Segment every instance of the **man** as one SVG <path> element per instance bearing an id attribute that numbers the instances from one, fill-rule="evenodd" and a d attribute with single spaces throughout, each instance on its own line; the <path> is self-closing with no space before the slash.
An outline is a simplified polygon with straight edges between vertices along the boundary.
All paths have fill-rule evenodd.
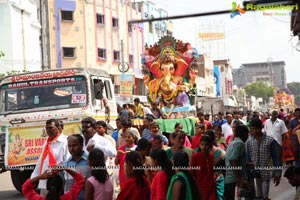
<path id="1" fill-rule="evenodd" d="M 225 138 L 226 138 L 231 135 L 233 135 L 233 131 L 231 126 L 232 122 L 232 120 L 233 118 L 231 113 L 227 113 L 226 116 L 226 120 L 227 122 L 221 126 L 222 130 L 222 132 Z"/>
<path id="2" fill-rule="evenodd" d="M 102 150 L 106 158 L 111 157 L 115 157 L 116 155 L 116 149 L 110 141 L 106 138 L 99 135 L 96 131 L 96 120 L 90 117 L 87 117 L 81 121 L 82 127 L 82 132 L 84 136 L 84 144 L 83 148 L 84 150 L 89 152 L 95 148 Z"/>
<path id="3" fill-rule="evenodd" d="M 141 103 L 139 98 L 135 98 L 134 100 L 134 104 L 136 108 L 136 117 L 142 119 L 144 118 L 144 111 L 143 107 L 144 107 Z"/>
<path id="4" fill-rule="evenodd" d="M 145 117 L 144 121 L 144 125 L 145 127 L 142 133 L 142 138 L 144 138 L 148 140 L 149 142 L 151 139 L 151 134 L 152 136 L 151 132 L 150 127 L 151 122 L 153 122 L 153 117 L 150 115 L 149 115 Z"/>
<path id="5" fill-rule="evenodd" d="M 247 127 L 243 125 L 240 125 L 236 127 L 236 131 L 235 135 L 234 140 L 229 146 L 227 149 L 225 159 L 226 170 L 225 183 L 225 191 L 224 195 L 226 200 L 230 200 L 235 198 L 235 190 L 236 186 L 240 188 L 246 187 L 250 185 L 248 183 L 246 180 L 246 152 L 245 143 L 248 137 L 248 135 L 249 131 Z"/>
<path id="6" fill-rule="evenodd" d="M 252 179 L 255 178 L 256 180 L 261 182 L 261 186 L 262 196 L 265 200 L 269 200 L 268 196 L 269 196 L 270 179 L 273 177 L 275 186 L 277 186 L 280 182 L 281 175 L 282 171 L 282 163 L 280 162 L 279 155 L 277 155 L 276 146 L 276 141 L 271 137 L 267 135 L 262 132 L 262 123 L 260 119 L 253 119 L 250 123 L 250 132 L 252 132 L 252 136 L 247 140 L 246 145 L 246 160 L 249 167 L 253 170 Z M 271 169 L 270 165 L 270 160 L 272 157 L 273 166 Z M 271 177 L 271 171 L 274 172 Z"/>
<path id="7" fill-rule="evenodd" d="M 117 128 L 113 131 L 112 136 L 113 138 L 116 142 L 117 144 L 118 138 L 118 133 L 121 128 L 122 128 L 121 123 L 121 122 L 120 118 L 117 118 L 116 121 L 116 126 Z"/>
<path id="8" fill-rule="evenodd" d="M 90 177 L 91 175 L 91 171 L 88 162 L 88 156 L 87 152 L 83 151 L 83 141 L 84 141 L 83 137 L 79 134 L 73 134 L 68 137 L 68 149 L 71 156 L 70 158 L 66 160 L 63 164 L 64 167 L 69 168 L 75 169 L 76 171 L 81 173 L 86 179 Z M 72 176 L 67 173 L 65 175 L 64 173 L 65 181 L 65 185 L 64 189 L 65 193 L 69 191 L 75 182 Z M 85 198 L 85 194 L 84 187 L 77 198 L 77 200 L 84 200 Z"/>
<path id="9" fill-rule="evenodd" d="M 207 130 L 211 130 L 212 128 L 212 123 L 211 122 L 204 119 L 204 115 L 203 112 L 199 112 L 197 115 L 198 119 L 199 119 L 199 123 L 203 124 L 205 128 L 205 132 Z"/>
<path id="10" fill-rule="evenodd" d="M 288 130 L 283 120 L 279 119 L 278 118 L 278 111 L 274 110 L 273 110 L 271 114 L 271 119 L 267 119 L 265 125 L 264 124 L 264 129 L 267 135 L 273 138 L 276 142 L 275 141 L 277 148 L 277 153 L 279 156 L 280 161 L 282 162 L 282 135 L 288 132 Z"/>
<path id="11" fill-rule="evenodd" d="M 164 118 L 162 112 L 158 107 L 158 103 L 154 102 L 152 102 L 151 105 L 151 111 L 155 117 L 156 119 L 163 118 Z"/>
<path id="12" fill-rule="evenodd" d="M 46 121 L 46 130 L 48 137 L 46 142 L 44 143 L 41 155 L 39 158 L 35 168 L 32 174 L 31 173 L 31 178 L 34 178 L 40 175 L 51 168 L 52 167 L 63 162 L 69 156 L 68 151 L 67 137 L 60 133 L 59 130 L 59 121 L 55 119 L 50 119 Z M 47 195 L 46 184 L 46 180 L 40 180 L 38 186 L 41 190 L 41 195 L 45 197 Z"/>
<path id="13" fill-rule="evenodd" d="M 235 120 L 239 120 L 241 122 L 245 125 L 247 126 L 247 123 L 243 120 L 241 119 L 242 113 L 239 111 L 234 111 L 233 115 L 233 119 L 231 123 L 231 127 L 232 125 Z"/>
<path id="14" fill-rule="evenodd" d="M 106 122 L 102 121 L 97 121 L 96 124 L 95 128 L 97 132 L 100 136 L 102 136 L 106 138 L 112 143 L 115 148 L 116 148 L 116 143 L 112 136 L 111 136 L 107 134 L 107 130 L 108 126 L 107 126 Z"/>
<path id="15" fill-rule="evenodd" d="M 296 108 L 294 113 L 294 117 L 290 122 L 290 133 L 293 134 L 294 148 L 295 165 L 299 166 L 300 162 L 299 161 L 299 144 L 296 131 L 300 129 L 300 108 Z"/>
<path id="16" fill-rule="evenodd" d="M 218 112 L 218 119 L 215 120 L 213 124 L 214 125 L 220 125 L 221 126 L 227 122 L 223 117 L 224 116 L 223 112 Z"/>
<path id="17" fill-rule="evenodd" d="M 119 118 L 130 118 L 134 117 L 134 113 L 131 109 L 130 111 L 129 108 L 128 104 L 123 104 L 123 108 L 121 112 L 119 114 Z"/>
<path id="18" fill-rule="evenodd" d="M 138 141 L 140 139 L 140 135 L 137 129 L 133 127 L 130 126 L 132 126 L 132 122 L 131 119 L 127 118 L 122 118 L 121 121 L 121 127 L 123 127 L 119 130 L 118 137 L 117 148 L 125 144 L 126 144 L 125 139 L 125 133 L 128 129 L 129 130 L 134 133 L 137 138 Z"/>

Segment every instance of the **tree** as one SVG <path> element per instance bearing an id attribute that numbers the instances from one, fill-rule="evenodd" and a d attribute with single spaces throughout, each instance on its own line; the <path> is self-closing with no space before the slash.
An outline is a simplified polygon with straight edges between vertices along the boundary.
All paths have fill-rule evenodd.
<path id="1" fill-rule="evenodd" d="M 272 86 L 268 86 L 266 83 L 262 82 L 254 82 L 256 83 L 252 83 L 246 86 L 245 89 L 247 95 L 258 97 L 262 97 L 264 102 L 269 102 L 269 98 L 274 96 L 274 89 L 276 89 Z"/>
<path id="2" fill-rule="evenodd" d="M 4 52 L 2 51 L 0 51 L 0 58 L 5 56 Z"/>
<path id="3" fill-rule="evenodd" d="M 300 105 L 300 101 L 299 97 L 300 93 L 300 82 L 290 82 L 292 83 L 288 83 L 287 86 L 288 88 L 294 96 L 294 100 L 296 105 Z"/>

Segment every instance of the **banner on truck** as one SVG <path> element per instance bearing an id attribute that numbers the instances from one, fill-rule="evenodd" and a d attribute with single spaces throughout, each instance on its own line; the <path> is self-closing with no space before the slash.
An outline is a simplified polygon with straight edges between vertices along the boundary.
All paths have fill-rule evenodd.
<path id="1" fill-rule="evenodd" d="M 14 128 L 8 128 L 6 132 L 6 141 L 5 160 L 5 164 L 7 167 L 20 166 L 31 165 L 35 165 L 41 155 L 42 151 L 43 145 L 47 139 L 47 134 L 44 126 L 39 126 L 22 127 Z M 64 125 L 63 134 L 68 135 L 81 133 L 81 126 L 80 122 L 76 123 L 70 123 Z"/>

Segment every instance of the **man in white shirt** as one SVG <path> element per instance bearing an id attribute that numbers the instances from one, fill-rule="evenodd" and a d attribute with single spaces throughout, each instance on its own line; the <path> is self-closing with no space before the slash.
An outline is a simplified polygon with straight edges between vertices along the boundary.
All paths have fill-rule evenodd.
<path id="1" fill-rule="evenodd" d="M 83 146 L 84 151 L 88 151 L 89 152 L 95 148 L 102 150 L 106 158 L 111 157 L 115 157 L 117 152 L 116 153 L 116 149 L 113 145 L 108 139 L 104 137 L 99 135 L 96 131 L 96 120 L 91 117 L 87 117 L 81 121 L 82 127 L 82 132 L 84 136 L 84 148 Z"/>
<path id="2" fill-rule="evenodd" d="M 233 117 L 232 114 L 228 113 L 226 115 L 226 120 L 227 122 L 221 126 L 222 130 L 222 134 L 223 133 L 225 138 L 226 138 L 231 135 L 233 135 L 233 133 L 231 125 Z"/>
<path id="3" fill-rule="evenodd" d="M 282 135 L 288 132 L 288 130 L 283 120 L 279 119 L 278 118 L 278 111 L 274 110 L 273 110 L 271 114 L 271 118 L 266 120 L 264 127 L 264 131 L 265 131 L 267 135 L 271 137 L 276 141 L 278 149 L 277 151 L 279 159 L 282 160 Z"/>
<path id="4" fill-rule="evenodd" d="M 61 163 L 69 157 L 67 137 L 59 132 L 59 121 L 55 119 L 50 119 L 46 121 L 46 131 L 48 136 L 47 140 L 43 146 L 42 154 L 39 158 L 35 168 L 32 174 L 31 173 L 31 178 L 33 178 L 41 174 L 47 170 L 48 170 L 53 166 Z M 41 195 L 45 197 L 47 195 L 46 184 L 47 180 L 40 180 L 39 183 L 38 188 L 41 189 Z"/>

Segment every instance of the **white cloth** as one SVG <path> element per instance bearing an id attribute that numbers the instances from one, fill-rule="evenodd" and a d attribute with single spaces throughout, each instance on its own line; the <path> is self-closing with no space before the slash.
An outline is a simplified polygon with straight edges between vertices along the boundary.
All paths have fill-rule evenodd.
<path id="1" fill-rule="evenodd" d="M 60 135 L 55 142 L 54 142 L 50 145 L 53 153 L 56 159 L 57 164 L 60 164 L 68 158 L 70 157 L 70 155 L 68 149 L 68 145 L 67 136 L 60 134 Z M 39 175 L 40 175 L 40 168 L 42 160 L 42 157 L 43 153 L 41 153 L 41 156 L 40 156 L 33 172 L 31 175 L 31 178 L 33 178 Z M 49 169 L 49 156 L 47 155 L 44 161 L 42 169 L 42 173 Z M 46 184 L 47 180 L 40 180 L 39 183 L 38 188 L 42 189 L 46 189 Z M 43 146 L 42 152 L 44 152 L 44 151 L 47 141 L 46 141 Z"/>
<path id="2" fill-rule="evenodd" d="M 98 148 L 98 149 L 102 150 L 106 158 L 111 157 L 115 157 L 117 153 L 116 149 L 110 141 L 110 140 L 102 136 L 101 136 L 97 133 L 95 133 L 93 137 L 89 139 L 89 140 L 86 146 L 84 140 L 84 145 L 83 150 L 86 151 L 87 151 L 87 146 L 94 144 L 94 148 Z"/>
<path id="3" fill-rule="evenodd" d="M 229 137 L 228 136 L 233 134 L 233 132 L 231 126 L 227 123 L 226 123 L 221 126 L 222 130 L 222 134 L 223 133 L 225 138 Z"/>
<path id="4" fill-rule="evenodd" d="M 268 136 L 270 136 L 277 141 L 280 146 L 282 146 L 282 134 L 283 134 L 289 131 L 288 130 L 283 120 L 279 119 L 275 119 L 277 120 L 273 123 L 271 119 L 267 119 L 264 126 L 264 130 Z"/>

